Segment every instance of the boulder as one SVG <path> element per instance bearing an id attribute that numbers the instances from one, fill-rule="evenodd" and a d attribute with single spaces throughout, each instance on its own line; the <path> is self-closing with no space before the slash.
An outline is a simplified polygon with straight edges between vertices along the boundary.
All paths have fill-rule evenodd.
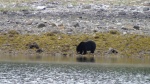
<path id="1" fill-rule="evenodd" d="M 106 52 L 109 54 L 117 54 L 118 52 L 119 51 L 113 48 L 108 48 L 110 49 Z"/>
<path id="2" fill-rule="evenodd" d="M 143 5 L 146 6 L 150 6 L 150 2 L 144 2 Z"/>
<path id="3" fill-rule="evenodd" d="M 125 11 L 121 11 L 117 13 L 120 15 L 126 15 L 126 12 Z"/>
<path id="4" fill-rule="evenodd" d="M 82 8 L 85 9 L 91 9 L 92 6 L 90 5 L 83 5 Z"/>
<path id="5" fill-rule="evenodd" d="M 144 6 L 143 11 L 149 11 L 150 9 L 149 7 L 145 7 Z"/>
<path id="6" fill-rule="evenodd" d="M 37 6 L 36 9 L 39 10 L 45 10 L 46 8 L 46 6 Z"/>
<path id="7" fill-rule="evenodd" d="M 135 29 L 138 30 L 140 29 L 140 27 L 136 25 L 132 27 Z"/>
<path id="8" fill-rule="evenodd" d="M 36 42 L 30 43 L 25 46 L 28 46 L 29 49 L 35 49 L 33 48 L 39 49 L 39 47 L 37 43 Z"/>
<path id="9" fill-rule="evenodd" d="M 42 53 L 44 51 L 42 49 L 38 49 L 37 48 L 36 53 Z"/>
<path id="10" fill-rule="evenodd" d="M 42 23 L 41 22 L 38 26 L 38 28 L 41 28 L 46 27 L 46 24 Z"/>
<path id="11" fill-rule="evenodd" d="M 67 8 L 73 8 L 73 6 L 70 2 L 67 6 Z"/>
<path id="12" fill-rule="evenodd" d="M 79 23 L 77 23 L 73 25 L 75 28 L 78 27 L 80 27 Z"/>

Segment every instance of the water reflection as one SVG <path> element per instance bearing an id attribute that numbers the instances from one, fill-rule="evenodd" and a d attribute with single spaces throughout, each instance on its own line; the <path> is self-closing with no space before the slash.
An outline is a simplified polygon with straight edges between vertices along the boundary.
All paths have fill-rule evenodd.
<path id="1" fill-rule="evenodd" d="M 83 56 L 80 56 L 76 57 L 77 62 L 95 62 L 95 61 L 94 57 L 87 57 Z"/>
<path id="2" fill-rule="evenodd" d="M 142 64 L 146 65 L 144 64 L 149 65 L 150 63 L 150 58 L 148 56 L 144 58 L 137 58 L 136 56 L 134 57 L 125 57 L 109 56 L 94 56 L 96 57 L 91 56 L 87 57 L 89 56 L 85 57 L 87 56 L 53 56 L 41 54 L 32 55 L 32 54 L 30 55 L 26 55 L 28 56 L 23 55 L 13 56 L 8 55 L 0 56 L 0 61 L 12 61 L 16 62 L 20 61 L 18 62 L 22 61 L 20 62 L 24 61 L 26 62 L 30 61 L 35 62 L 33 61 L 48 62 L 85 62 L 100 63 L 108 63 L 113 64 L 111 63 L 116 64 Z"/>

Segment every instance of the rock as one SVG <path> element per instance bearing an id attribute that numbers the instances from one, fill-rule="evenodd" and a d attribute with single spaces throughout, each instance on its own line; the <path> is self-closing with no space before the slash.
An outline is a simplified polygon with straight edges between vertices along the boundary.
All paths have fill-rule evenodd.
<path id="1" fill-rule="evenodd" d="M 65 57 L 68 55 L 65 53 L 63 53 L 62 56 Z"/>
<path id="2" fill-rule="evenodd" d="M 46 8 L 46 6 L 37 6 L 36 9 L 39 10 L 45 10 Z"/>
<path id="3" fill-rule="evenodd" d="M 67 8 L 73 8 L 73 6 L 70 2 L 67 6 Z"/>
<path id="4" fill-rule="evenodd" d="M 25 46 L 28 46 L 29 49 L 35 49 L 33 48 L 39 49 L 39 47 L 37 43 L 36 42 L 30 43 Z"/>
<path id="5" fill-rule="evenodd" d="M 128 32 L 123 32 L 123 35 L 126 35 L 127 33 Z"/>
<path id="6" fill-rule="evenodd" d="M 122 12 L 118 12 L 118 15 L 126 15 L 126 12 L 124 11 L 120 11 Z"/>
<path id="7" fill-rule="evenodd" d="M 42 53 L 44 51 L 42 49 L 38 49 L 37 48 L 36 53 Z"/>
<path id="8" fill-rule="evenodd" d="M 8 11 L 4 11 L 1 13 L 6 14 L 8 13 Z"/>
<path id="9" fill-rule="evenodd" d="M 68 35 L 72 35 L 73 33 L 73 29 L 67 29 L 66 31 Z"/>
<path id="10" fill-rule="evenodd" d="M 19 33 L 19 32 L 15 30 L 12 30 L 8 31 L 8 34 L 11 35 L 18 35 Z"/>
<path id="11" fill-rule="evenodd" d="M 46 27 L 46 24 L 42 23 L 41 22 L 38 26 L 38 28 L 41 28 Z"/>
<path id="12" fill-rule="evenodd" d="M 48 24 L 51 25 L 53 27 L 58 27 L 58 24 L 54 22 L 52 22 Z"/>
<path id="13" fill-rule="evenodd" d="M 138 30 L 140 29 L 140 27 L 136 25 L 132 27 L 135 29 Z"/>
<path id="14" fill-rule="evenodd" d="M 26 25 L 32 25 L 33 21 L 26 21 Z"/>
<path id="15" fill-rule="evenodd" d="M 145 7 L 144 6 L 143 11 L 149 11 L 150 9 L 149 7 Z"/>
<path id="16" fill-rule="evenodd" d="M 124 30 L 130 30 L 128 28 L 124 27 L 120 28 Z"/>
<path id="17" fill-rule="evenodd" d="M 77 23 L 73 25 L 75 28 L 78 27 L 80 27 L 79 23 Z"/>
<path id="18" fill-rule="evenodd" d="M 91 5 L 83 5 L 82 8 L 85 9 L 91 9 Z"/>
<path id="19" fill-rule="evenodd" d="M 141 12 L 136 11 L 132 13 L 132 17 L 135 18 L 144 18 L 146 16 Z"/>
<path id="20" fill-rule="evenodd" d="M 58 30 L 54 30 L 52 31 L 51 32 L 51 33 L 55 34 L 59 34 L 62 33 Z"/>
<path id="21" fill-rule="evenodd" d="M 99 31 L 94 29 L 93 32 L 95 33 Z"/>
<path id="22" fill-rule="evenodd" d="M 110 47 L 107 53 L 110 54 L 117 54 L 119 52 L 115 49 L 111 48 Z"/>
<path id="23" fill-rule="evenodd" d="M 150 2 L 144 2 L 143 5 L 146 6 L 150 6 Z"/>
<path id="24" fill-rule="evenodd" d="M 25 14 L 29 14 L 29 11 L 27 10 L 23 10 L 21 11 Z"/>

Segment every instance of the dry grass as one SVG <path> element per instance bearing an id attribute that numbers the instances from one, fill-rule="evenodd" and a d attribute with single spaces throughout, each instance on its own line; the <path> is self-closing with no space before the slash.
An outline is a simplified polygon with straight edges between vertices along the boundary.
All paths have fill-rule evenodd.
<path id="1" fill-rule="evenodd" d="M 6 34 L 0 35 L 0 49 L 5 50 L 27 50 L 28 48 L 26 45 L 30 43 L 35 42 L 42 48 L 46 51 L 49 52 L 54 52 L 52 51 L 58 52 L 62 52 L 66 54 L 70 52 L 70 51 L 75 53 L 76 51 L 76 45 L 77 45 L 82 41 L 89 40 L 93 40 L 96 42 L 97 46 L 96 52 L 101 52 L 96 54 L 103 55 L 104 55 L 107 50 L 111 47 L 116 49 L 119 51 L 120 55 L 127 56 L 149 56 L 150 54 L 150 36 L 138 35 L 122 35 L 117 32 L 101 33 L 92 34 L 76 35 L 57 34 L 50 33 L 50 32 L 45 34 L 39 35 L 20 35 L 17 33 L 13 31 L 12 31 Z"/>

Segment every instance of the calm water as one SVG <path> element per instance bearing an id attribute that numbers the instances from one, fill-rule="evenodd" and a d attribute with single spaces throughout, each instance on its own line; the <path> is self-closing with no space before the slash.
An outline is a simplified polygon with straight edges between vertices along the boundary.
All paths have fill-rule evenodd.
<path id="1" fill-rule="evenodd" d="M 146 67 L 126 66 L 118 66 L 93 63 L 37 63 L 23 63 L 5 62 L 0 62 L 0 84 L 150 84 L 150 67 Z"/>

